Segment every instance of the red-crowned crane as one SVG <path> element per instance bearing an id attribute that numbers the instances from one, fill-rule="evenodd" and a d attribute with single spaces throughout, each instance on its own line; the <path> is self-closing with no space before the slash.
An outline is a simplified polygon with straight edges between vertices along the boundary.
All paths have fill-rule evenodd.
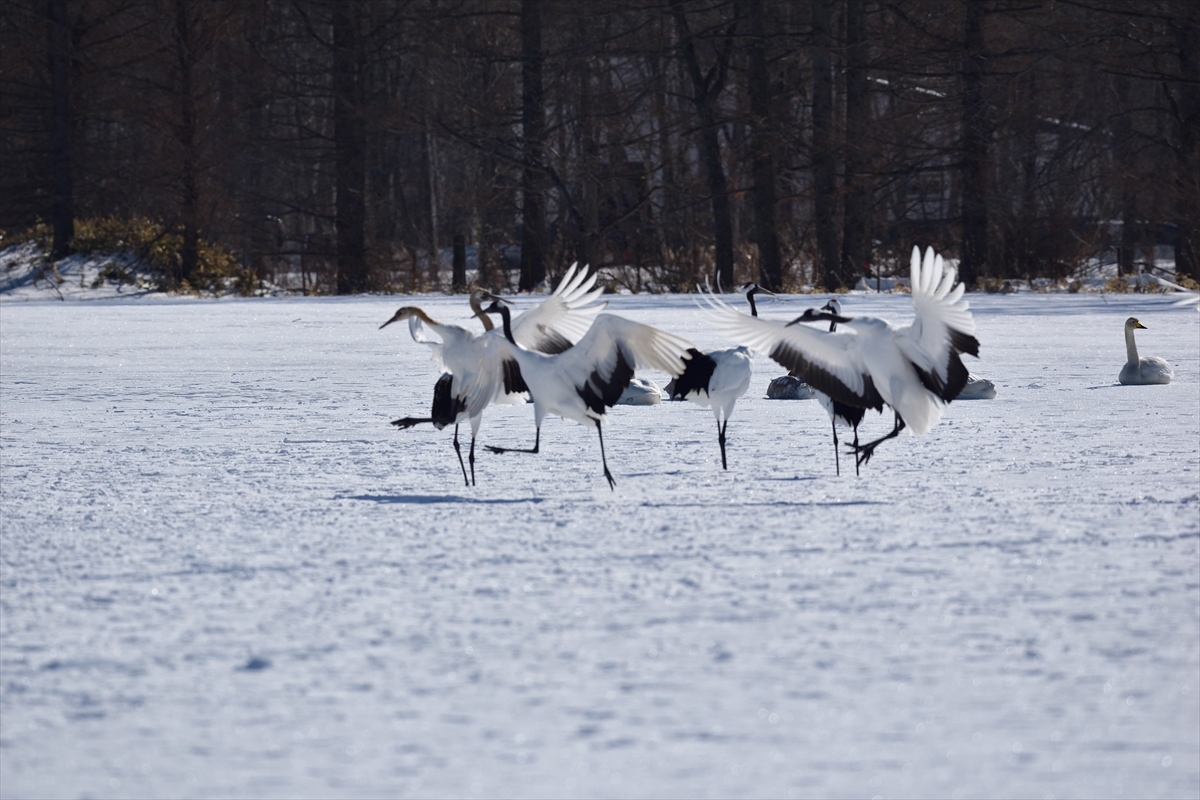
<path id="1" fill-rule="evenodd" d="M 830 416 L 835 457 L 835 474 L 840 475 L 840 458 L 838 447 L 837 427 L 839 423 L 852 429 L 854 433 L 854 446 L 858 445 L 858 427 L 865 415 L 867 409 L 834 400 L 827 394 L 813 389 L 803 382 L 803 378 L 793 370 L 788 377 L 794 379 L 801 387 L 807 387 L 811 397 L 819 402 Z M 744 285 L 742 289 L 748 300 L 753 318 L 758 316 L 754 298 L 754 293 L 761 292 L 774 296 L 771 292 L 762 289 L 752 282 Z M 831 297 L 822 310 L 837 315 L 841 312 L 839 300 Z M 837 322 L 830 322 L 829 331 L 836 331 Z M 856 475 L 858 472 L 858 465 L 856 461 Z"/>
<path id="2" fill-rule="evenodd" d="M 877 446 L 907 428 L 914 436 L 926 433 L 940 421 L 945 405 L 957 396 L 967 381 L 968 372 L 959 355 L 979 355 L 974 321 L 963 298 L 964 286 L 954 284 L 956 274 L 930 247 L 922 260 L 919 248 L 914 248 L 911 263 L 911 289 L 916 319 L 903 328 L 876 317 L 847 317 L 811 308 L 788 324 L 744 316 L 715 297 L 709 298 L 714 324 L 737 342 L 768 353 L 777 363 L 801 375 L 815 388 L 841 403 L 862 408 L 881 408 L 885 402 L 896 414 L 893 431 L 877 440 L 853 447 L 858 465 L 867 463 Z M 796 323 L 836 322 L 848 330 L 823 331 Z"/>
<path id="3" fill-rule="evenodd" d="M 480 300 L 502 302 L 488 292 L 472 292 L 471 307 L 485 323 L 485 333 L 478 334 L 458 326 L 438 323 L 418 307 L 402 307 L 379 328 L 407 319 L 413 340 L 429 345 L 434 352 L 435 359 L 445 371 L 435 385 L 432 409 L 429 417 L 407 417 L 391 421 L 397 428 L 404 429 L 429 422 L 440 430 L 451 424 L 455 426 L 453 442 L 466 485 L 475 485 L 475 444 L 484 408 L 491 402 L 519 402 L 514 396 L 501 393 L 485 396 L 477 394 L 468 399 L 463 387 L 478 369 L 489 338 L 503 338 L 502 332 L 492 330 L 491 321 L 482 311 Z M 597 277 L 573 264 L 567 271 L 553 294 L 542 303 L 520 314 L 512 323 L 513 336 L 524 346 L 547 353 L 563 352 L 585 334 L 593 319 L 608 303 L 594 303 L 604 290 L 593 288 Z M 458 425 L 464 421 L 470 422 L 472 435 L 468 458 L 471 470 L 469 480 L 458 438 Z M 425 334 L 426 326 L 441 338 L 440 342 L 428 338 Z"/>
<path id="4" fill-rule="evenodd" d="M 484 310 L 502 316 L 504 338 L 490 335 L 486 353 L 478 369 L 464 387 L 468 406 L 478 397 L 489 397 L 500 391 L 528 391 L 534 405 L 535 421 L 535 441 L 532 448 L 509 448 L 487 445 L 487 449 L 496 453 L 513 452 L 538 453 L 540 445 L 540 428 L 548 412 L 584 424 L 594 424 L 598 434 L 604 475 L 612 490 L 616 483 L 607 464 L 601 422 L 607 409 L 615 405 L 637 369 L 657 369 L 676 377 L 683 373 L 693 348 L 686 340 L 655 328 L 610 314 L 602 314 L 596 317 L 587 333 L 572 347 L 558 354 L 550 355 L 526 349 L 518 343 L 508 308 L 499 302 L 494 302 Z"/>

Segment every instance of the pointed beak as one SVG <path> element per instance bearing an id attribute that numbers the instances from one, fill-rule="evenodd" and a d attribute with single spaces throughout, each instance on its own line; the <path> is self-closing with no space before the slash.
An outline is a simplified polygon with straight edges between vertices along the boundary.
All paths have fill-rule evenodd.
<path id="1" fill-rule="evenodd" d="M 1149 329 L 1138 321 L 1135 325 L 1136 328 L 1147 329 Z"/>
<path id="2" fill-rule="evenodd" d="M 396 322 L 399 318 L 399 311 L 393 317 L 381 325 L 379 327 L 379 331 L 380 330 L 394 322 Z"/>

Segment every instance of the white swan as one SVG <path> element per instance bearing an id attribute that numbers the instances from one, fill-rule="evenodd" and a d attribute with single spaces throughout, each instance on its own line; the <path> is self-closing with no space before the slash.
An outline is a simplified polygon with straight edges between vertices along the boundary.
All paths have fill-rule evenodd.
<path id="1" fill-rule="evenodd" d="M 1119 376 L 1119 382 L 1124 385 L 1140 385 L 1169 384 L 1173 376 L 1172 368 L 1164 359 L 1157 357 L 1148 357 L 1140 358 L 1136 347 L 1134 330 L 1139 328 L 1146 329 L 1137 318 L 1131 317 L 1126 320 L 1124 328 L 1127 351 L 1127 362 L 1122 369 Z"/>
<path id="2" fill-rule="evenodd" d="M 662 401 L 662 392 L 654 382 L 646 378 L 634 377 L 622 393 L 617 402 L 618 405 L 634 405 L 639 406 L 657 404 Z"/>

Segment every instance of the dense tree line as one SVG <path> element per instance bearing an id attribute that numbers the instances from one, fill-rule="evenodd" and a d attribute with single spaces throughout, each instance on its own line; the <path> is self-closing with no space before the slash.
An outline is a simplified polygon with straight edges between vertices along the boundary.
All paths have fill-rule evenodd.
<path id="1" fill-rule="evenodd" d="M 727 287 L 750 277 L 770 288 L 847 286 L 921 242 L 959 257 L 968 282 L 1068 274 L 1091 256 L 1113 250 L 1126 273 L 1151 266 L 1154 245 L 1173 245 L 1178 274 L 1200 278 L 1196 244 L 1200 207 L 1200 5 L 1188 0 L 927 1 L 904 0 L 7 0 L 0 12 L 0 228 L 12 231 L 43 221 L 51 227 L 55 256 L 69 253 L 75 220 L 98 216 L 150 217 L 181 238 L 175 281 L 190 280 L 202 242 L 221 245 L 264 279 L 291 273 L 319 292 L 434 288 L 446 253 L 456 289 L 474 265 L 483 283 L 499 284 L 508 274 L 526 290 L 575 260 L 684 290 L 707 278 Z"/>

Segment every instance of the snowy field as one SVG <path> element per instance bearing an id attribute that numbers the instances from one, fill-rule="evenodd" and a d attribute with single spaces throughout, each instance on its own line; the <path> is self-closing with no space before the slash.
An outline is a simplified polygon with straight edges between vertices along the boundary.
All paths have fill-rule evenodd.
<path id="1" fill-rule="evenodd" d="M 0 587 L 0 793 L 5 797 L 1197 797 L 1200 775 L 1200 315 L 1158 295 L 971 295 L 983 353 L 968 366 L 997 384 L 996 400 L 954 403 L 930 435 L 885 443 L 857 479 L 846 457 L 836 478 L 826 415 L 814 401 L 766 401 L 765 386 L 781 370 L 760 355 L 752 388 L 729 424 L 730 471 L 721 472 L 712 412 L 686 403 L 614 408 L 604 437 L 617 491 L 602 479 L 594 430 L 549 418 L 539 456 L 479 453 L 477 489 L 464 488 L 448 431 L 392 429 L 390 418 L 427 413 L 436 372 L 402 325 L 376 330 L 401 305 L 416 302 L 439 320 L 470 324 L 462 297 L 193 300 L 161 298 L 0 304 L 0 428 L 3 530 Z M 609 309 L 719 347 L 689 297 L 620 296 Z M 1171 386 L 1119 387 L 1126 316 L 1140 317 L 1139 348 L 1175 365 Z M 487 411 L 481 442 L 525 446 L 533 441 L 531 406 Z M 910 318 L 908 297 L 849 295 L 844 312 Z M 764 316 L 786 318 L 824 299 L 795 297 L 761 305 Z M 888 431 L 892 418 L 870 415 L 864 438 Z"/>

